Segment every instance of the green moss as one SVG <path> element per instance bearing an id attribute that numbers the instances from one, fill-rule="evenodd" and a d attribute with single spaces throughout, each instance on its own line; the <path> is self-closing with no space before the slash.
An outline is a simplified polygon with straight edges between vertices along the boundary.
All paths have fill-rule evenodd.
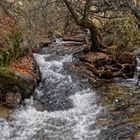
<path id="1" fill-rule="evenodd" d="M 21 48 L 20 49 L 20 44 L 22 41 L 22 34 L 19 32 L 15 33 L 10 33 L 5 36 L 5 40 L 3 41 L 1 46 L 0 49 L 0 66 L 7 66 L 12 58 L 14 57 L 17 58 L 20 56 Z"/>
<path id="2" fill-rule="evenodd" d="M 117 19 L 113 19 L 106 23 L 105 30 L 105 36 L 109 36 L 107 37 L 110 38 L 110 42 L 111 42 L 110 46 L 108 46 L 107 51 L 108 54 L 112 55 L 115 60 L 121 52 L 122 54 L 122 51 L 133 51 L 140 45 L 136 45 L 139 43 L 140 39 L 140 30 L 137 25 L 132 19 L 126 18 L 119 18 Z"/>
<path id="3" fill-rule="evenodd" d="M 15 76 L 14 72 L 13 72 L 9 70 L 8 69 L 8 68 L 1 67 L 0 70 L 0 78 L 13 78 Z"/>
<path id="4" fill-rule="evenodd" d="M 0 87 L 2 87 L 2 88 L 5 93 L 13 90 L 14 85 L 15 86 L 19 87 L 19 91 L 22 95 L 23 98 L 29 97 L 33 91 L 35 84 L 35 82 L 31 80 L 30 82 L 28 79 L 25 79 L 20 77 L 16 74 L 15 73 L 14 71 L 9 70 L 9 68 L 7 67 L 0 67 Z M 26 75 L 25 76 L 26 78 Z"/>
<path id="5" fill-rule="evenodd" d="M 140 41 L 140 31 L 137 25 L 132 19 L 126 18 L 121 18 L 119 19 L 113 19 L 108 22 L 105 27 L 105 31 L 113 36 L 113 44 L 111 45 L 116 45 L 121 49 L 125 49 L 126 47 L 133 46 L 136 42 Z"/>
<path id="6" fill-rule="evenodd" d="M 12 51 L 14 54 L 13 53 L 14 57 L 18 58 L 20 53 L 20 44 L 22 41 L 22 34 L 19 32 L 15 33 L 11 33 L 7 35 L 7 39 L 9 46 L 11 46 L 13 51 Z"/>

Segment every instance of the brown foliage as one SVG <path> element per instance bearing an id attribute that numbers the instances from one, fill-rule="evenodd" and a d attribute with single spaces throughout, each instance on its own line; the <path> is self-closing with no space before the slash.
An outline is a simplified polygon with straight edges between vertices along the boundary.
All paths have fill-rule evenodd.
<path id="1" fill-rule="evenodd" d="M 31 57 L 21 57 L 23 58 L 19 58 L 21 59 L 17 61 L 18 60 L 13 59 L 10 64 L 9 68 L 13 71 L 16 71 L 22 73 L 22 74 L 30 76 L 34 78 L 35 77 L 34 72 L 33 58 Z"/>
<path id="2" fill-rule="evenodd" d="M 3 12 L 0 12 L 0 41 L 4 41 L 5 37 L 7 34 L 16 32 L 20 29 L 19 28 L 15 20 L 9 15 Z"/>

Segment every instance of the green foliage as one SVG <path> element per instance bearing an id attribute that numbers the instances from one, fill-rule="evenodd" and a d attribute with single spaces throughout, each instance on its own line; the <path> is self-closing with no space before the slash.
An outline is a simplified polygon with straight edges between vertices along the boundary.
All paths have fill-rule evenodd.
<path id="1" fill-rule="evenodd" d="M 20 44 L 22 41 L 22 34 L 19 32 L 15 33 L 11 33 L 7 35 L 7 39 L 9 46 L 11 46 L 13 54 L 14 57 L 17 58 L 19 57 L 20 53 Z"/>
<path id="2" fill-rule="evenodd" d="M 9 64 L 11 57 L 11 55 L 8 50 L 2 50 L 0 54 L 0 66 L 2 67 L 7 65 L 8 64 Z"/>
<path id="3" fill-rule="evenodd" d="M 1 68 L 0 69 L 0 78 L 13 78 L 15 74 L 7 68 L 3 68 L 5 67 Z"/>
<path id="4" fill-rule="evenodd" d="M 0 66 L 3 66 L 1 67 L 8 65 L 10 61 L 13 57 L 18 58 L 20 55 L 21 50 L 20 45 L 20 44 L 22 41 L 22 34 L 19 32 L 15 32 L 17 33 L 11 33 L 6 35 L 5 38 L 4 43 L 3 41 L 0 49 Z"/>
<path id="5" fill-rule="evenodd" d="M 105 26 L 105 33 L 104 37 L 107 37 L 110 43 L 112 44 L 106 44 L 108 45 L 107 52 L 109 54 L 115 59 L 117 59 L 118 55 L 124 51 L 132 51 L 138 47 L 140 42 L 140 29 L 139 29 L 137 24 L 132 19 L 126 18 L 119 18 L 117 19 L 113 19 L 107 22 Z"/>
<path id="6" fill-rule="evenodd" d="M 132 19 L 126 18 L 118 18 L 120 19 L 115 19 L 111 20 L 107 23 L 105 27 L 105 31 L 109 34 L 113 36 L 112 37 L 113 41 L 112 39 L 113 44 L 111 45 L 116 45 L 120 47 L 125 47 L 132 46 L 139 41 L 140 41 L 140 31 L 137 25 Z"/>
<path id="7" fill-rule="evenodd" d="M 22 34 L 19 32 L 15 33 L 11 33 L 7 35 L 7 38 L 9 42 L 9 45 L 11 45 L 15 48 L 19 48 L 20 46 L 21 41 L 22 43 Z"/>

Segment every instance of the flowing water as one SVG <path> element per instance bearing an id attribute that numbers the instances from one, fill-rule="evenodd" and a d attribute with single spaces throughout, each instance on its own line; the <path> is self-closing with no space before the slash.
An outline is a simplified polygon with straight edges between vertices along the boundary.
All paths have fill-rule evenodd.
<path id="1" fill-rule="evenodd" d="M 29 99 L 25 100 L 24 104 L 15 110 L 10 116 L 8 120 L 1 118 L 0 121 L 0 140 L 123 140 L 119 138 L 122 136 L 127 135 L 135 130 L 134 128 L 129 126 L 125 127 L 123 126 L 119 128 L 106 127 L 102 125 L 97 125 L 96 120 L 104 112 L 102 106 L 97 103 L 99 99 L 99 94 L 97 97 L 97 92 L 90 87 L 92 86 L 88 83 L 88 79 L 81 74 L 71 69 L 73 61 L 77 61 L 72 54 L 72 49 L 61 47 L 62 43 L 58 39 L 55 45 L 51 48 L 45 48 L 42 50 L 42 54 L 34 54 L 34 57 L 39 67 L 41 74 L 42 80 L 39 85 L 36 89 L 34 95 Z M 126 139 L 124 136 L 124 140 Z"/>
<path id="2" fill-rule="evenodd" d="M 56 43 L 60 44 L 50 49 L 46 48 L 47 50 L 44 49 L 42 54 L 34 54 L 35 59 L 39 67 L 41 73 L 42 81 L 35 91 L 34 95 L 31 99 L 25 100 L 24 106 L 22 106 L 14 111 L 11 115 L 8 121 L 4 119 L 0 119 L 0 140 L 92 140 L 96 140 L 101 130 L 96 126 L 95 122 L 96 116 L 100 111 L 101 107 L 97 106 L 96 101 L 97 97 L 95 91 L 91 89 L 87 79 L 82 77 L 80 74 L 72 72 L 70 68 L 74 59 L 71 54 L 71 50 L 67 50 L 67 54 L 63 49 L 65 48 L 59 46 L 62 45 L 58 42 Z M 56 52 L 59 48 L 59 50 L 56 54 Z"/>

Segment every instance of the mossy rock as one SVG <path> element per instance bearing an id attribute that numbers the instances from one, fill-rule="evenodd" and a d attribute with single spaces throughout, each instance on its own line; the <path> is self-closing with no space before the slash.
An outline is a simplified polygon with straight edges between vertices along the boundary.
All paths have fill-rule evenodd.
<path id="1" fill-rule="evenodd" d="M 107 45 L 107 52 L 112 55 L 113 55 L 113 58 L 115 58 L 123 51 L 132 51 L 138 47 L 139 47 L 140 43 L 140 29 L 139 29 L 137 24 L 132 19 L 126 18 L 119 18 L 117 19 L 113 19 L 107 22 L 105 26 L 105 33 L 103 37 L 103 43 Z M 108 43 L 109 41 L 109 45 Z"/>
<path id="2" fill-rule="evenodd" d="M 0 70 L 0 78 L 13 78 L 15 75 L 15 73 L 9 70 L 7 69 L 9 68 L 1 67 Z"/>
<path id="3" fill-rule="evenodd" d="M 25 75 L 24 75 L 20 73 L 16 74 L 18 73 L 11 70 L 10 71 L 8 67 L 0 67 L 0 87 L 4 95 L 5 93 L 5 96 L 7 92 L 10 92 L 15 90 L 13 89 L 16 85 L 19 89 L 20 94 L 21 92 L 22 99 L 29 97 L 33 92 L 34 89 L 36 85 L 36 83 L 35 79 L 32 78 L 32 77 Z"/>

